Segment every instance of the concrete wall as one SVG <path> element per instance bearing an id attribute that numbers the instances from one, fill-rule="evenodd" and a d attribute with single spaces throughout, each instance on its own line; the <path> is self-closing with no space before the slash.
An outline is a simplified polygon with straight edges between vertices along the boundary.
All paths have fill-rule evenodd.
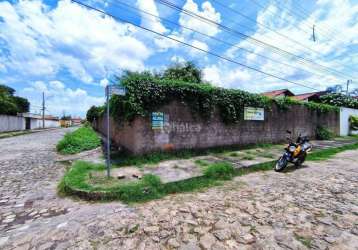
<path id="1" fill-rule="evenodd" d="M 118 123 L 111 120 L 111 137 L 116 144 L 125 148 L 135 154 L 141 154 L 161 150 L 175 150 L 187 148 L 192 148 L 199 149 L 222 146 L 237 145 L 245 145 L 259 143 L 274 143 L 286 140 L 286 130 L 291 130 L 296 135 L 301 133 L 312 138 L 315 137 L 316 126 L 321 125 L 328 128 L 338 134 L 339 132 L 339 112 L 333 112 L 321 114 L 300 105 L 293 106 L 287 111 L 281 111 L 274 104 L 271 110 L 265 110 L 265 117 L 264 121 L 244 121 L 243 112 L 241 121 L 237 124 L 231 125 L 225 125 L 221 120 L 220 115 L 218 110 L 215 111 L 212 119 L 208 121 L 193 116 L 189 108 L 185 104 L 174 102 L 169 105 L 163 106 L 154 112 L 164 112 L 165 116 L 165 125 L 163 129 L 157 130 L 152 130 L 150 117 L 138 117 L 131 123 Z M 106 135 L 106 119 L 101 118 L 94 124 L 96 129 Z"/>
<path id="2" fill-rule="evenodd" d="M 350 130 L 349 127 L 349 118 L 351 115 L 358 116 L 358 111 L 357 109 L 345 108 L 340 108 L 340 136 L 345 136 L 349 135 Z"/>
<path id="3" fill-rule="evenodd" d="M 0 132 L 14 131 L 23 130 L 25 129 L 25 118 L 21 117 L 4 115 L 0 115 Z"/>
<path id="4" fill-rule="evenodd" d="M 53 128 L 60 127 L 60 121 L 50 120 L 45 120 L 45 128 Z M 41 119 L 37 119 L 36 129 L 38 129 L 43 127 L 43 124 Z M 31 129 L 35 129 L 36 128 L 31 127 Z"/>

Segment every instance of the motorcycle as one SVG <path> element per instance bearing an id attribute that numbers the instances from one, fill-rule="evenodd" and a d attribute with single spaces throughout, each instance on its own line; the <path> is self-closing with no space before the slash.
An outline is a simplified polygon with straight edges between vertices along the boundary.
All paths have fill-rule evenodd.
<path id="1" fill-rule="evenodd" d="M 297 142 L 293 142 L 292 137 L 293 136 L 287 137 L 288 141 L 288 145 L 285 149 L 284 155 L 280 157 L 276 163 L 274 170 L 277 172 L 283 171 L 287 166 L 289 162 L 295 164 L 296 168 L 297 167 L 303 164 L 306 158 L 308 152 L 312 150 L 312 146 L 309 142 L 309 141 L 308 137 L 304 136 L 300 136 L 302 135 L 300 133 L 296 141 Z M 287 130 L 286 132 L 291 135 L 292 133 L 291 131 Z"/>

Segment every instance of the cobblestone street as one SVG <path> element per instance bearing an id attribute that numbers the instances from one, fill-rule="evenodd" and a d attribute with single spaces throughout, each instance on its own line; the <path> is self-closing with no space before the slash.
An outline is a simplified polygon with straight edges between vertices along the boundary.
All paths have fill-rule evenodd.
<path id="1" fill-rule="evenodd" d="M 308 162 L 302 167 L 285 173 L 267 172 L 249 174 L 224 183 L 224 185 L 199 192 L 174 195 L 158 200 L 142 204 L 125 205 L 119 202 L 103 203 L 91 203 L 58 197 L 56 193 L 56 187 L 66 167 L 56 162 L 55 145 L 68 129 L 54 130 L 4 139 L 0 139 L 0 249 L 188 249 L 358 249 L 358 151 L 346 151 L 327 161 L 321 162 Z"/>

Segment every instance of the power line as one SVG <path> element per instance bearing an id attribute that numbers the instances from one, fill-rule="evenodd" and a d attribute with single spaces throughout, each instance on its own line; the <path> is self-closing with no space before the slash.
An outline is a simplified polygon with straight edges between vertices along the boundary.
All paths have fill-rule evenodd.
<path id="1" fill-rule="evenodd" d="M 317 51 L 305 45 L 294 39 L 293 39 L 286 35 L 273 29 L 266 25 L 260 22 L 256 21 L 256 20 L 229 6 L 222 4 L 220 1 L 216 0 L 211 0 L 214 2 L 218 5 L 225 9 L 229 10 L 234 13 L 263 27 L 279 35 L 280 36 L 285 38 L 296 44 L 300 45 L 300 46 L 309 50 L 313 52 L 321 57 L 325 57 L 326 56 L 322 55 Z M 340 65 L 346 67 L 348 66 L 342 65 Z M 315 41 L 315 36 L 314 39 Z"/>
<path id="2" fill-rule="evenodd" d="M 230 47 L 234 47 L 244 51 L 248 53 L 253 54 L 266 59 L 283 65 L 292 68 L 316 74 L 318 74 L 317 73 L 288 64 L 285 63 L 278 60 L 273 59 L 269 57 L 242 47 L 238 46 L 237 45 L 206 34 L 196 30 L 177 23 L 168 19 L 164 18 L 158 16 L 125 3 L 124 3 L 120 1 L 116 2 L 110 2 L 116 6 L 122 5 L 128 9 L 132 9 L 145 14 L 149 16 L 153 17 L 164 22 L 169 23 L 181 28 L 192 31 L 205 37 L 209 38 L 213 40 L 230 46 Z M 326 75 L 320 74 L 317 75 L 324 76 Z M 146 19 L 150 20 L 149 18 Z"/>
<path id="3" fill-rule="evenodd" d="M 292 12 L 292 11 L 287 8 L 281 6 L 278 2 L 274 0 L 277 4 L 275 6 L 282 11 L 288 10 L 288 15 L 294 18 L 296 18 L 296 17 Z M 251 0 L 254 4 L 264 9 L 267 8 L 257 0 Z M 308 21 L 303 18 L 304 19 L 303 21 L 306 26 L 311 30 L 312 27 L 310 23 L 309 25 L 307 22 Z M 310 32 L 307 32 L 300 27 L 298 26 L 295 28 L 299 29 L 304 32 L 308 34 L 310 34 Z M 270 10 L 269 10 L 271 13 L 276 14 L 276 13 Z M 341 41 L 342 43 L 342 40 L 336 38 L 337 41 Z M 287 18 L 284 20 L 288 20 Z M 297 14 L 295 15 L 300 15 L 298 14 Z M 302 18 L 302 16 L 300 17 Z"/>
<path id="4" fill-rule="evenodd" d="M 157 35 L 185 45 L 188 47 L 195 49 L 202 52 L 206 53 L 224 60 L 238 65 L 252 70 L 271 77 L 300 86 L 319 91 L 318 89 L 309 86 L 293 81 L 277 76 L 273 74 L 269 73 L 263 71 L 244 64 L 217 54 L 203 49 L 187 43 L 179 40 L 175 38 L 167 36 L 151 29 L 144 27 L 140 25 L 113 15 L 97 8 L 91 6 L 83 3 L 76 0 L 72 0 L 72 1 L 89 9 L 91 9 L 103 14 L 111 17 L 116 20 L 127 23 Z"/>
<path id="5" fill-rule="evenodd" d="M 217 0 L 211 0 L 214 2 L 218 5 L 225 9 L 229 10 L 234 13 L 235 13 L 240 16 L 265 28 L 275 33 L 284 38 L 289 40 L 294 43 L 300 45 L 300 46 L 309 50 L 315 53 L 319 53 L 317 51 L 303 44 L 298 41 L 293 39 L 286 35 L 281 33 L 258 21 L 232 8 L 221 3 Z"/>
<path id="6" fill-rule="evenodd" d="M 311 60 L 298 55 L 294 54 L 293 53 L 280 48 L 274 45 L 267 43 L 248 35 L 221 24 L 211 19 L 204 17 L 186 9 L 180 7 L 172 3 L 165 0 L 154 0 L 161 3 L 171 8 L 179 11 L 183 13 L 196 19 L 199 19 L 206 23 L 213 25 L 233 34 L 250 40 L 259 46 L 266 46 L 272 48 L 274 53 L 291 57 L 293 57 L 305 63 L 309 63 L 317 66 L 323 69 L 325 69 L 334 74 L 344 76 L 345 79 L 352 77 L 338 71 L 334 69 L 320 64 Z"/>
<path id="7" fill-rule="evenodd" d="M 310 15 L 296 0 L 295 4 L 298 9 L 300 9 L 300 11 L 294 11 L 293 8 L 290 9 L 284 5 L 281 7 L 284 8 L 295 15 L 296 15 L 302 18 L 302 20 L 303 18 L 305 23 L 310 23 L 306 20 Z M 326 28 L 319 27 L 321 28 L 319 29 L 325 32 L 323 33 L 327 34 L 322 37 L 324 37 L 332 39 L 332 38 L 337 41 L 343 42 L 345 41 L 341 39 L 336 37 L 335 36 L 334 32 L 330 29 L 330 26 L 326 25 Z M 279 5 L 282 3 L 277 0 L 274 1 Z M 311 24 L 308 24 L 309 27 L 311 27 Z M 314 24 L 313 21 L 312 24 Z M 333 37 L 332 35 L 333 33 Z"/>

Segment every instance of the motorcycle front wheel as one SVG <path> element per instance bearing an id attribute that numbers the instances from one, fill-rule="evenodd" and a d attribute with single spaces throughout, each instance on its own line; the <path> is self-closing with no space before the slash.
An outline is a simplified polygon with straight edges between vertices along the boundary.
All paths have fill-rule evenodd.
<path id="1" fill-rule="evenodd" d="M 288 163 L 287 159 L 285 158 L 287 157 L 281 156 L 276 163 L 274 169 L 276 172 L 280 172 L 280 171 L 284 170 Z"/>

